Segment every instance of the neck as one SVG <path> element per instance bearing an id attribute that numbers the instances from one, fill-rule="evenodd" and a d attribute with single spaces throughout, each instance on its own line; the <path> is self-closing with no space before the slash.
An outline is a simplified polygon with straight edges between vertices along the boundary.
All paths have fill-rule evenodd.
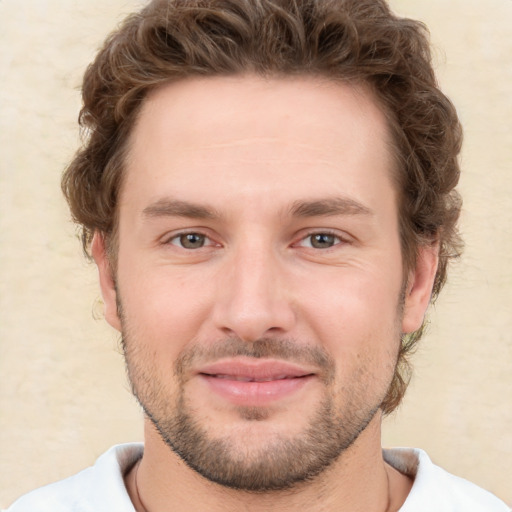
<path id="1" fill-rule="evenodd" d="M 143 458 L 126 477 L 126 485 L 137 512 L 183 512 L 192 510 L 214 512 L 227 512 L 244 510 L 250 512 L 270 511 L 283 512 L 302 510 L 313 512 L 397 512 L 405 500 L 412 484 L 408 478 L 386 464 L 383 459 L 380 443 L 380 429 L 381 415 L 377 414 L 355 442 L 326 470 L 314 479 L 288 490 L 257 493 L 233 490 L 211 482 L 188 467 L 163 441 L 147 419 L 145 426 L 145 448 Z"/>

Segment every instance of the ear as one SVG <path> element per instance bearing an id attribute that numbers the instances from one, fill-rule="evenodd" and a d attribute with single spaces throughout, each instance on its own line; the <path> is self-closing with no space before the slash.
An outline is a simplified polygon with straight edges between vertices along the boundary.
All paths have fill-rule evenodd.
<path id="1" fill-rule="evenodd" d="M 402 331 L 404 334 L 413 332 L 419 329 L 423 322 L 426 311 L 430 302 L 434 282 L 438 264 L 439 248 L 437 243 L 421 246 L 418 251 L 416 263 L 415 267 L 410 271 L 405 292 L 404 309 L 402 324 Z"/>
<path id="2" fill-rule="evenodd" d="M 98 269 L 100 286 L 104 304 L 104 312 L 107 322 L 113 327 L 121 332 L 121 322 L 118 314 L 117 299 L 117 293 L 114 279 L 112 273 L 111 266 L 106 252 L 104 236 L 97 230 L 94 234 L 91 246 L 91 252 Z"/>

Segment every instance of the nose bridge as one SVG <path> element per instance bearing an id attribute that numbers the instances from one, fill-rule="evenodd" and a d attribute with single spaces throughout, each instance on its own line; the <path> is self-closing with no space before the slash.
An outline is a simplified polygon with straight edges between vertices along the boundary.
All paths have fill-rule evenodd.
<path id="1" fill-rule="evenodd" d="M 221 285 L 222 289 L 219 294 L 220 300 L 217 306 L 216 322 L 220 329 L 247 341 L 254 341 L 263 337 L 271 332 L 283 334 L 293 326 L 294 316 L 280 258 L 270 243 L 262 237 L 250 237 L 251 239 L 241 243 L 232 249 L 232 253 L 225 263 L 229 266 Z"/>

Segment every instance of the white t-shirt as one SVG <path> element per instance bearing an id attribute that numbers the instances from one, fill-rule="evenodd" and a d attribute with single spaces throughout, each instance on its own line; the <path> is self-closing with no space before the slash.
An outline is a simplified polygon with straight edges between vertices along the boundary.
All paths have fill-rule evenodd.
<path id="1" fill-rule="evenodd" d="M 143 454 L 143 445 L 139 443 L 114 446 L 99 458 L 95 465 L 69 478 L 33 491 L 23 496 L 4 512 L 136 512 L 124 485 L 123 476 Z M 414 478 L 414 483 L 410 494 L 399 512 L 510 512 L 509 508 L 501 501 L 490 493 L 465 480 L 452 475 L 432 463 L 426 453 L 419 449 L 398 448 L 384 450 L 384 459 L 398 470 Z"/>

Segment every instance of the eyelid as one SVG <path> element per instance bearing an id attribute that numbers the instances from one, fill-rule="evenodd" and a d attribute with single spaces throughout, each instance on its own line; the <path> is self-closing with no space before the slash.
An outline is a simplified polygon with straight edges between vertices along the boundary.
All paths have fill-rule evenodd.
<path id="1" fill-rule="evenodd" d="M 338 241 L 334 245 L 330 247 L 321 249 L 312 247 L 307 247 L 305 248 L 322 251 L 327 251 L 336 247 L 340 245 L 349 244 L 352 242 L 351 238 L 347 235 L 335 230 L 327 228 L 325 229 L 320 228 L 318 229 L 312 229 L 308 230 L 293 244 L 294 246 L 305 247 L 302 243 L 312 236 L 317 235 L 327 235 L 335 237 Z"/>
<path id="2" fill-rule="evenodd" d="M 326 228 L 320 228 L 316 229 L 310 229 L 303 232 L 298 236 L 292 246 L 301 246 L 302 243 L 310 237 L 321 234 L 332 236 L 338 240 L 332 247 L 323 249 L 318 249 L 310 247 L 312 249 L 325 251 L 342 244 L 349 244 L 353 242 L 352 238 L 348 235 L 332 229 Z M 205 243 L 204 247 L 221 246 L 222 244 L 218 242 L 209 234 L 209 230 L 204 228 L 184 228 L 186 229 L 176 230 L 163 236 L 160 240 L 162 245 L 174 245 L 179 248 L 179 244 L 172 244 L 172 241 L 175 240 L 184 235 L 191 234 L 197 234 L 205 237 Z"/>
<path id="3" fill-rule="evenodd" d="M 206 229 L 202 228 L 187 228 L 185 229 L 177 230 L 167 234 L 162 237 L 161 240 L 162 245 L 173 245 L 182 249 L 189 250 L 181 247 L 177 244 L 173 244 L 172 241 L 178 239 L 182 236 L 190 234 L 195 234 L 200 235 L 205 237 L 205 245 L 200 248 L 216 246 L 220 246 L 221 244 L 215 241 L 213 237 L 209 235 Z"/>

